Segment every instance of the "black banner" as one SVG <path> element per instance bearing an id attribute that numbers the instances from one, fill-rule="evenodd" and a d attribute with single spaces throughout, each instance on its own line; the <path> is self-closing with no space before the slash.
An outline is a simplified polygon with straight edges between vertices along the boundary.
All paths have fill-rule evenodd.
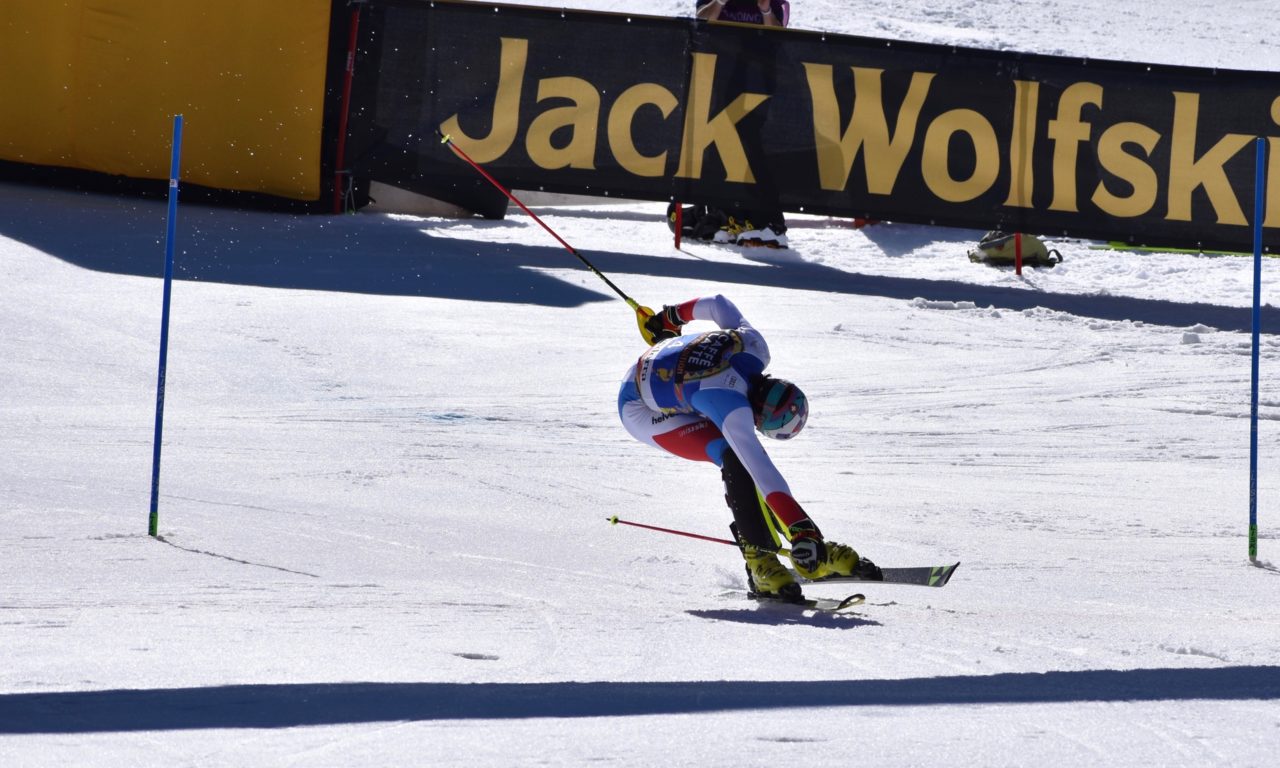
<path id="1" fill-rule="evenodd" d="M 373 3 L 360 66 L 374 66 L 377 80 L 373 110 L 378 139 L 361 168 L 374 178 L 432 194 L 488 195 L 439 141 L 440 130 L 509 187 L 637 199 L 672 200 L 958 226 L 1195 247 L 1248 249 L 1251 245 L 1256 137 L 1268 138 L 1270 194 L 1265 224 L 1270 245 L 1280 224 L 1280 75 L 1029 55 L 676 19 L 462 3 L 383 0 Z"/>

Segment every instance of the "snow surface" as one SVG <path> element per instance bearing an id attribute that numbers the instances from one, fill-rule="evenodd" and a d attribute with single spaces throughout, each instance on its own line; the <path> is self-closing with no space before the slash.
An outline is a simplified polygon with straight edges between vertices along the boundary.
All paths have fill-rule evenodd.
<path id="1" fill-rule="evenodd" d="M 1280 490 L 1280 339 L 1263 335 L 1259 564 L 1247 561 L 1250 258 L 1100 251 L 1081 241 L 1055 242 L 1066 263 L 1019 277 L 964 258 L 979 232 L 889 224 L 859 230 L 827 217 L 794 217 L 791 251 L 742 252 L 694 244 L 675 252 L 655 203 L 545 207 L 536 212 L 634 298 L 654 306 L 716 291 L 731 296 L 770 340 L 776 372 L 801 382 L 814 407 L 804 438 L 770 448 L 801 501 L 828 534 L 887 566 L 964 562 L 945 590 L 873 584 L 856 614 L 808 616 L 745 601 L 738 554 L 721 545 L 606 524 L 608 515 L 720 537 L 728 526 L 717 472 L 632 442 L 615 416 L 616 382 L 642 348 L 629 309 L 526 216 L 462 221 L 387 215 L 300 217 L 183 206 L 167 380 L 159 541 L 146 536 L 163 266 L 164 203 L 0 184 L 0 584 L 0 764 L 5 766 L 776 765 L 1274 765 L 1280 746 L 1280 574 L 1275 564 Z M 859 2 L 795 0 L 795 26 L 898 38 L 1158 62 L 1280 70 L 1280 20 L 1270 2 Z M 573 7 L 674 14 L 684 2 L 572 2 Z M 1263 298 L 1275 323 L 1278 263 L 1268 259 Z"/>

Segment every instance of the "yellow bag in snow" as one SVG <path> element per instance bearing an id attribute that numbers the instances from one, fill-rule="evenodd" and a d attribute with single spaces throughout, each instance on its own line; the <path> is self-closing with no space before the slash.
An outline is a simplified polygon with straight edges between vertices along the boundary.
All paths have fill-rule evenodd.
<path id="1" fill-rule="evenodd" d="M 971 262 L 984 263 L 995 266 L 1015 266 L 1016 252 L 1015 234 L 998 231 L 990 231 L 982 238 L 975 249 L 968 253 Z M 1062 261 L 1062 255 L 1055 249 L 1050 249 L 1035 235 L 1021 234 L 1022 261 L 1025 266 L 1043 266 L 1052 267 Z"/>

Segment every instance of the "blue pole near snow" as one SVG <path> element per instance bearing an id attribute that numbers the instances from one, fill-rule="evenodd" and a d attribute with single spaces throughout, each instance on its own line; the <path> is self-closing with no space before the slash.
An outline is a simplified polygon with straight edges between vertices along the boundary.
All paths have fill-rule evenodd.
<path id="1" fill-rule="evenodd" d="M 1261 271 L 1263 240 L 1263 222 L 1265 217 L 1266 169 L 1266 139 L 1258 138 L 1256 142 L 1255 199 L 1253 227 L 1254 256 L 1252 327 L 1250 442 L 1250 479 L 1249 496 L 1250 512 L 1249 535 L 1249 560 L 1256 562 L 1257 554 L 1257 480 L 1258 458 L 1258 429 L 1261 307 Z"/>
<path id="2" fill-rule="evenodd" d="M 178 184 L 183 117 L 175 114 L 173 125 L 172 152 L 169 179 L 164 281 L 163 286 L 162 321 L 159 357 L 154 440 L 149 525 L 149 535 L 156 537 L 158 533 L 158 506 L 163 417 L 171 293 L 174 259 L 174 246 L 178 196 Z"/>

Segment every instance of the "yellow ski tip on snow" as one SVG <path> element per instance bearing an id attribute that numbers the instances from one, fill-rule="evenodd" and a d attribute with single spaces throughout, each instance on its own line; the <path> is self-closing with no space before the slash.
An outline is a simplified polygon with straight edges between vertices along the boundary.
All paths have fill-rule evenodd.
<path id="1" fill-rule="evenodd" d="M 614 525 L 618 524 L 619 520 L 618 516 L 615 515 L 606 519 L 610 522 L 610 524 Z"/>

